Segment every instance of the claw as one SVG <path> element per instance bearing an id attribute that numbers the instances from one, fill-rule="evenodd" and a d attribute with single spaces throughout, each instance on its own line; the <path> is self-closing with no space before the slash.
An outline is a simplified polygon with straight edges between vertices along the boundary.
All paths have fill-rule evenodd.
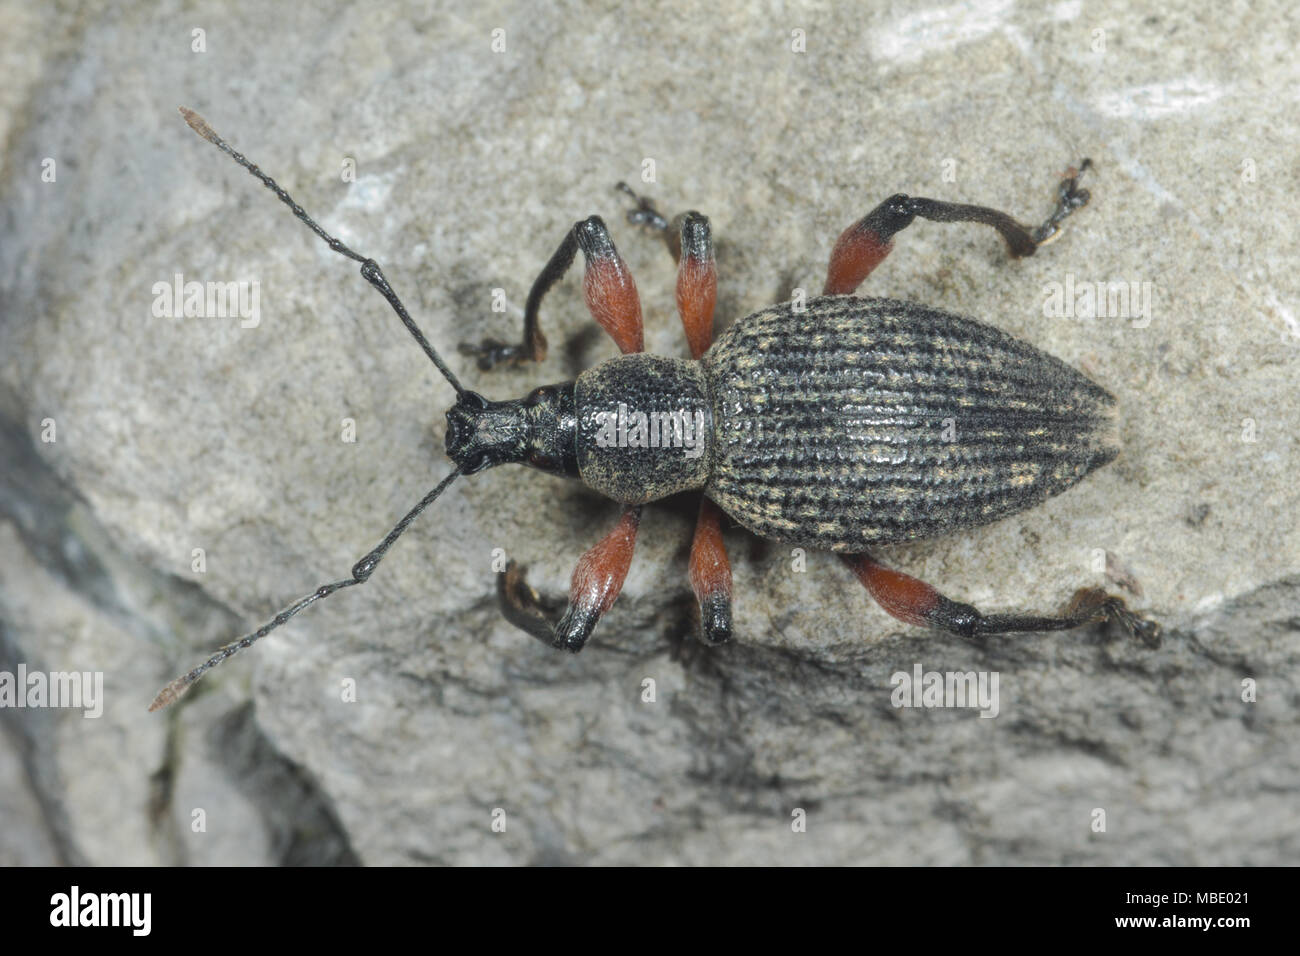
<path id="1" fill-rule="evenodd" d="M 629 223 L 635 225 L 644 225 L 657 230 L 665 230 L 668 226 L 668 222 L 664 217 L 654 206 L 651 200 L 640 196 L 626 183 L 620 181 L 614 188 L 631 197 L 637 204 L 635 208 L 628 211 L 626 217 Z"/>
<path id="2" fill-rule="evenodd" d="M 1031 233 L 1031 237 L 1037 246 L 1048 244 L 1059 237 L 1062 221 L 1078 209 L 1086 205 L 1090 199 L 1090 191 L 1078 188 L 1079 181 L 1092 164 L 1090 159 L 1084 158 L 1077 168 L 1068 168 L 1057 188 L 1057 206 L 1049 219 Z"/>
<path id="3" fill-rule="evenodd" d="M 1115 621 L 1122 625 L 1129 636 L 1141 640 L 1148 648 L 1158 648 L 1162 641 L 1162 628 L 1159 623 L 1129 609 L 1122 598 L 1108 594 L 1100 588 L 1084 588 L 1076 592 L 1069 603 L 1066 614 L 1086 616 L 1095 621 Z"/>

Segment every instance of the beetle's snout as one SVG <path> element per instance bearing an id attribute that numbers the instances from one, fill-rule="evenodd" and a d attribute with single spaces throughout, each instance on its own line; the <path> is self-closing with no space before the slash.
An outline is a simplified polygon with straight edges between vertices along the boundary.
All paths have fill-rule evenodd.
<path id="1" fill-rule="evenodd" d="M 476 431 L 475 421 L 487 406 L 487 401 L 480 395 L 471 391 L 465 391 L 458 399 L 457 403 L 446 412 L 447 424 L 445 443 L 447 456 L 459 465 L 464 465 Z"/>
<path id="2" fill-rule="evenodd" d="M 486 468 L 508 463 L 525 463 L 553 474 L 576 477 L 578 473 L 575 450 L 576 424 L 572 383 L 537 388 L 524 398 L 494 403 L 471 391 L 463 391 L 454 406 L 447 411 L 446 452 L 462 474 L 473 474 Z"/>
<path id="3" fill-rule="evenodd" d="M 459 468 L 462 474 L 473 474 L 488 467 L 523 460 L 527 424 L 517 402 L 492 402 L 471 391 L 465 391 L 447 412 L 446 453 Z"/>

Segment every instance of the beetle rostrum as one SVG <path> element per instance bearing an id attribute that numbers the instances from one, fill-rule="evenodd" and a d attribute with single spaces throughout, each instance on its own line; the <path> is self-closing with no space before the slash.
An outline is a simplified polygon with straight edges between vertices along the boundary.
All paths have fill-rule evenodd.
<path id="1" fill-rule="evenodd" d="M 462 475 L 474 474 L 486 468 L 509 463 L 523 463 L 555 475 L 579 477 L 575 440 L 574 383 L 539 387 L 522 399 L 493 402 L 472 391 L 462 392 L 454 406 L 447 411 L 446 452 Z"/>

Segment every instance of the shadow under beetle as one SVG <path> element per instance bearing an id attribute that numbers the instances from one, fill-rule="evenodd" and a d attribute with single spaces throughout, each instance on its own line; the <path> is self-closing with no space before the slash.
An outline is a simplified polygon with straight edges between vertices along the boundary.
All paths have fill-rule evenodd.
<path id="1" fill-rule="evenodd" d="M 886 611 L 908 624 L 940 628 L 970 638 L 1010 632 L 1058 630 L 1111 619 L 1154 647 L 1161 629 L 1100 589 L 1080 589 L 1059 615 L 985 614 L 871 558 L 870 546 L 930 537 L 988 523 L 1033 506 L 1071 486 L 1118 454 L 1115 401 L 1108 392 L 1056 358 L 984 323 L 908 302 L 852 295 L 892 249 L 894 236 L 917 219 L 982 223 L 999 231 L 1013 257 L 1027 256 L 1058 235 L 1061 222 L 1090 198 L 1078 184 L 1090 161 L 1065 173 L 1050 219 L 1034 230 L 993 209 L 896 194 L 842 233 L 833 248 L 822 296 L 761 310 L 737 321 L 714 343 L 712 333 L 717 280 L 708 218 L 691 211 L 670 222 L 620 182 L 637 203 L 627 219 L 660 230 L 678 263 L 676 299 L 693 360 L 645 354 L 637 288 L 599 216 L 576 222 L 533 285 L 526 302 L 522 342 L 461 345 L 480 367 L 545 359 L 548 344 L 538 324 L 541 301 L 582 251 L 586 306 L 625 354 L 584 371 L 575 381 L 537 388 L 524 398 L 495 403 L 463 387 L 420 331 L 376 264 L 325 232 L 278 184 L 219 137 L 200 116 L 182 107 L 187 124 L 262 182 L 334 251 L 355 261 L 458 394 L 447 415 L 446 452 L 456 467 L 339 581 L 323 585 L 159 692 L 150 709 L 166 707 L 207 671 L 323 597 L 367 580 L 395 540 L 454 479 L 505 463 L 520 463 L 581 481 L 625 506 L 614 529 L 578 561 L 564 614 L 550 615 L 513 561 L 497 583 L 505 617 L 552 647 L 579 652 L 622 588 L 631 560 L 643 504 L 683 490 L 703 491 L 689 565 L 705 642 L 718 644 L 731 637 L 731 572 L 719 525 L 722 513 L 761 537 L 837 552 Z"/>

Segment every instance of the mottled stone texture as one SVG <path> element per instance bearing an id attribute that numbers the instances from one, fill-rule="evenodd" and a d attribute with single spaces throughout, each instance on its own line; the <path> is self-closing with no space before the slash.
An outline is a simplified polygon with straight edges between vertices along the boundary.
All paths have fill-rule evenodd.
<path id="1" fill-rule="evenodd" d="M 177 863 L 1296 863 L 1298 848 L 1300 599 L 1297 460 L 1296 78 L 1297 14 L 1289 2 L 1254 4 L 1250 17 L 1207 17 L 1200 3 L 1101 3 L 763 6 L 639 13 L 620 3 L 554 8 L 491 0 L 455 12 L 426 4 L 307 7 L 234 2 L 215 8 L 4 4 L 0 25 L 0 667 L 103 672 L 104 716 L 61 710 L 0 710 L 0 862 Z M 551 355 L 542 366 L 482 373 L 454 351 L 459 340 L 515 337 L 529 283 L 576 218 L 603 215 L 642 289 L 650 351 L 685 356 L 664 245 L 621 222 L 626 178 L 665 209 L 708 213 L 717 237 L 720 324 L 821 283 L 831 244 L 842 229 L 892 192 L 990 204 L 1032 222 L 1049 212 L 1058 173 L 1088 154 L 1093 200 L 1039 256 L 1012 262 L 989 229 L 918 222 L 864 289 L 989 321 L 1087 373 L 1120 403 L 1120 458 L 1034 511 L 956 536 L 883 549 L 879 557 L 987 610 L 1054 609 L 1081 585 L 1126 583 L 1169 630 L 1158 652 L 1097 631 L 970 644 L 892 622 L 831 554 L 794 555 L 731 527 L 737 642 L 713 652 L 693 643 L 685 558 L 696 504 L 689 496 L 646 508 L 628 587 L 583 655 L 555 654 L 506 625 L 494 607 L 494 559 L 516 557 L 546 597 L 562 596 L 576 558 L 613 523 L 619 508 L 573 483 L 510 467 L 462 481 L 396 547 L 368 585 L 343 591 L 204 681 L 183 705 L 158 715 L 144 709 L 163 682 L 322 581 L 337 579 L 445 472 L 443 413 L 453 394 L 351 264 L 330 253 L 260 187 L 182 124 L 176 106 L 195 107 L 351 245 L 379 259 L 426 331 L 468 383 L 496 399 L 569 378 L 617 349 L 586 317 L 577 276 L 559 285 L 544 310 Z M 1000 711 L 894 709 L 890 675 L 922 669 L 997 672 Z M 182 280 L 258 283 L 258 317 L 156 317 L 154 288 Z M 1092 318 L 1084 288 L 1130 282 L 1139 295 Z"/>

